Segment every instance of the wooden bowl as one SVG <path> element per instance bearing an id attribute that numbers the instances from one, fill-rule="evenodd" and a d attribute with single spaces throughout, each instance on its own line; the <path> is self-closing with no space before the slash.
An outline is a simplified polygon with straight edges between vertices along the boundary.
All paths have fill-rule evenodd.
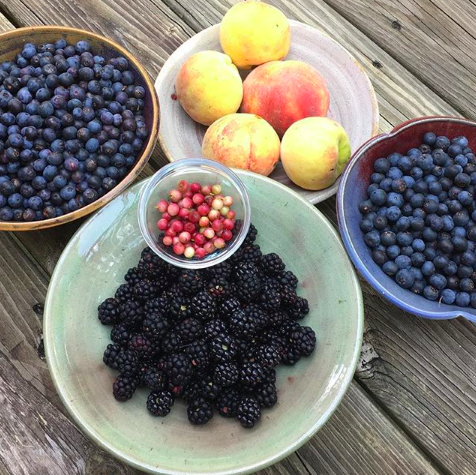
<path id="1" fill-rule="evenodd" d="M 96 201 L 73 212 L 68 213 L 59 217 L 40 221 L 24 222 L 0 221 L 0 231 L 28 231 L 48 228 L 72 221 L 87 215 L 103 206 L 124 191 L 137 177 L 146 164 L 153 150 L 157 140 L 159 120 L 159 102 L 152 82 L 148 74 L 141 64 L 126 50 L 112 40 L 88 31 L 70 27 L 50 26 L 36 26 L 17 29 L 0 34 L 0 42 L 2 46 L 0 54 L 0 62 L 12 60 L 26 42 L 41 44 L 53 42 L 60 38 L 64 38 L 69 43 L 75 43 L 83 38 L 89 41 L 95 54 L 99 54 L 107 59 L 121 54 L 128 60 L 137 83 L 145 88 L 146 92 L 144 109 L 143 114 L 150 133 L 138 157 L 134 166 L 124 178 L 110 191 Z"/>
<path id="2" fill-rule="evenodd" d="M 379 113 L 377 100 L 372 84 L 363 69 L 347 50 L 325 34 L 310 26 L 290 19 L 291 33 L 291 47 L 286 59 L 299 60 L 307 63 L 316 68 L 325 79 L 330 93 L 330 104 L 328 116 L 341 124 L 349 136 L 352 151 L 354 151 L 378 132 Z M 174 86 L 178 70 L 187 58 L 197 52 L 205 50 L 221 51 L 219 39 L 219 24 L 206 29 L 191 38 L 178 48 L 168 59 L 162 68 L 155 84 L 161 106 L 162 116 L 167 118 L 160 123 L 159 138 L 160 144 L 169 161 L 185 158 L 196 158 L 202 156 L 202 140 L 207 127 L 193 121 L 182 108 L 176 99 Z M 328 188 L 317 191 L 305 190 L 291 183 L 280 162 L 270 177 L 288 186 L 314 204 L 323 201 L 336 193 L 340 178 Z M 241 70 L 242 78 L 247 74 Z"/>

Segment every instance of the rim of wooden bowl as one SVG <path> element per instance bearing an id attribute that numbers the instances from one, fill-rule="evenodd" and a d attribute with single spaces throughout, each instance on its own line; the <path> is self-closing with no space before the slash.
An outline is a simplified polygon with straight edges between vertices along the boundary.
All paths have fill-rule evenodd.
<path id="1" fill-rule="evenodd" d="M 153 82 L 145 69 L 134 56 L 116 42 L 103 36 L 87 30 L 71 27 L 46 25 L 42 26 L 23 27 L 0 34 L 0 44 L 7 38 L 27 36 L 30 32 L 45 32 L 62 34 L 69 33 L 83 34 L 100 42 L 114 49 L 128 60 L 141 76 L 152 99 L 152 120 L 151 129 L 144 149 L 134 166 L 129 172 L 113 189 L 97 200 L 79 209 L 56 218 L 52 218 L 39 221 L 23 222 L 0 221 L 0 231 L 30 231 L 50 228 L 76 220 L 89 214 L 100 208 L 122 193 L 138 176 L 147 163 L 158 139 L 160 108 L 157 94 Z"/>

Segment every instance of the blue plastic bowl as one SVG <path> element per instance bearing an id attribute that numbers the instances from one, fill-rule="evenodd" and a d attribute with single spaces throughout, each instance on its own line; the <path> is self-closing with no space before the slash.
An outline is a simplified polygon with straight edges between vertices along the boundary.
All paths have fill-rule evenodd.
<path id="1" fill-rule="evenodd" d="M 420 146 L 424 133 L 432 131 L 439 135 L 445 135 L 451 138 L 456 136 L 465 135 L 469 140 L 469 146 L 476 150 L 476 122 L 463 119 L 443 117 L 426 117 L 412 120 L 399 125 L 391 133 L 377 136 L 365 143 L 354 155 L 343 173 L 337 196 L 337 204 L 338 224 L 345 248 L 358 271 L 376 291 L 392 303 L 404 310 L 418 316 L 430 319 L 449 319 L 462 316 L 476 323 L 476 309 L 443 304 L 437 301 L 431 301 L 402 288 L 373 261 L 370 250 L 364 242 L 363 234 L 359 227 L 361 215 L 357 207 L 361 201 L 367 198 L 366 190 L 369 185 L 374 162 L 378 158 L 387 156 L 393 152 L 406 153 L 410 148 Z"/>

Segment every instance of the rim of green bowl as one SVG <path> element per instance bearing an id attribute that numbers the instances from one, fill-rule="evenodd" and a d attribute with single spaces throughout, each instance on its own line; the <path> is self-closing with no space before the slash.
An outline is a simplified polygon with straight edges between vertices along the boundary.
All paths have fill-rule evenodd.
<path id="1" fill-rule="evenodd" d="M 187 475 L 189 472 L 166 470 L 139 462 L 135 459 L 119 450 L 96 434 L 95 430 L 82 420 L 81 415 L 75 409 L 63 392 L 58 369 L 54 363 L 55 357 L 54 346 L 49 344 L 53 339 L 49 322 L 50 318 L 49 309 L 54 288 L 61 277 L 58 271 L 70 249 L 79 237 L 83 230 L 99 214 L 106 211 L 116 199 L 121 197 L 123 193 L 107 204 L 80 226 L 68 243 L 62 253 L 56 265 L 49 284 L 45 302 L 45 311 L 43 323 L 43 330 L 46 360 L 56 390 L 63 404 L 75 422 L 84 433 L 99 446 L 120 460 L 133 467 L 152 474 L 175 475 Z M 357 321 L 357 329 L 350 369 L 344 377 L 340 388 L 332 403 L 312 427 L 290 445 L 276 454 L 253 465 L 214 473 L 214 475 L 226 475 L 249 474 L 273 465 L 291 454 L 312 438 L 327 421 L 334 412 L 342 400 L 352 381 L 357 365 L 363 340 L 364 314 L 363 298 L 358 278 L 355 270 L 349 260 L 350 278 L 355 289 L 358 302 L 356 311 Z M 319 216 L 321 220 L 338 242 L 344 253 L 346 253 L 338 233 L 326 217 L 314 206 L 297 193 L 286 186 L 272 179 L 250 172 L 242 170 L 234 170 L 239 174 L 247 175 L 253 178 L 271 182 L 286 192 L 296 197 L 306 206 Z M 134 187 L 143 187 L 150 177 L 137 183 Z M 208 475 L 208 472 L 202 472 L 203 475 Z"/>

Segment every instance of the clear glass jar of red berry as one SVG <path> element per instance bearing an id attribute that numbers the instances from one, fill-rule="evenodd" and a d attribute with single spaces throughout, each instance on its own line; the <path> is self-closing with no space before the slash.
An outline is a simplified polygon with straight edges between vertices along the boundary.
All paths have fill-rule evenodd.
<path id="1" fill-rule="evenodd" d="M 202 268 L 211 266 L 223 261 L 232 255 L 239 247 L 245 238 L 250 222 L 250 205 L 246 188 L 236 173 L 221 164 L 205 159 L 182 159 L 169 164 L 158 171 L 142 188 L 138 209 L 140 229 L 146 242 L 159 256 L 173 265 L 189 268 Z"/>

